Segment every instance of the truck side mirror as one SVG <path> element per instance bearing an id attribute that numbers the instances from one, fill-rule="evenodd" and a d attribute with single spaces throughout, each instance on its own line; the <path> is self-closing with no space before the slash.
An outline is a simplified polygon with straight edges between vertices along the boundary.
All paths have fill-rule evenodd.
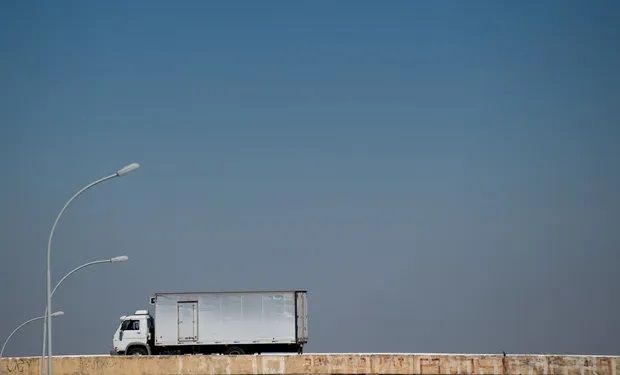
<path id="1" fill-rule="evenodd" d="M 125 331 L 121 330 L 119 332 L 119 341 L 122 341 L 123 337 L 123 332 Z"/>

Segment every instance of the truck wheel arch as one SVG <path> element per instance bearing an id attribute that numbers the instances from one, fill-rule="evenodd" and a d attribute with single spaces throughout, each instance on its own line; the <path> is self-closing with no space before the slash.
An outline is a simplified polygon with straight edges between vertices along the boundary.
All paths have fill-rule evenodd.
<path id="1" fill-rule="evenodd" d="M 128 354 L 134 349 L 138 347 L 143 348 L 145 349 L 148 355 L 151 355 L 151 351 L 149 345 L 145 345 L 144 343 L 140 342 L 132 342 L 127 345 L 125 352 L 126 355 L 130 355 Z"/>
<path id="2" fill-rule="evenodd" d="M 229 346 L 225 349 L 223 354 L 230 355 L 241 355 L 246 354 L 244 349 L 242 347 L 238 346 Z"/>

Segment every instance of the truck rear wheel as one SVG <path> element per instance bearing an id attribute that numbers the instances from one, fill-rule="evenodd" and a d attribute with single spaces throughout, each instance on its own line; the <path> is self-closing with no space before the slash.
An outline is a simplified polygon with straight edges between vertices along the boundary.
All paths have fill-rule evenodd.
<path id="1" fill-rule="evenodd" d="M 244 350 L 241 348 L 237 346 L 230 346 L 225 350 L 224 354 L 229 355 L 241 355 L 245 354 Z"/>
<path id="2" fill-rule="evenodd" d="M 130 355 L 146 355 L 148 354 L 146 349 L 142 347 L 134 347 L 129 350 L 127 354 Z"/>

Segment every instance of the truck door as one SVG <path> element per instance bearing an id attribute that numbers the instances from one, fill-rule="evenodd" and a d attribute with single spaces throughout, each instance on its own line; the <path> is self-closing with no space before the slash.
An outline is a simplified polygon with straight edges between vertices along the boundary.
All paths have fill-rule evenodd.
<path id="1" fill-rule="evenodd" d="M 119 341 L 124 342 L 125 346 L 130 343 L 135 342 L 144 342 L 146 337 L 146 332 L 148 332 L 146 329 L 145 321 L 141 319 L 128 319 L 123 321 L 119 331 Z"/>
<path id="2" fill-rule="evenodd" d="M 197 341 L 198 331 L 198 305 L 197 301 L 184 301 L 182 302 L 178 302 L 177 306 L 178 314 L 178 342 L 188 342 Z"/>

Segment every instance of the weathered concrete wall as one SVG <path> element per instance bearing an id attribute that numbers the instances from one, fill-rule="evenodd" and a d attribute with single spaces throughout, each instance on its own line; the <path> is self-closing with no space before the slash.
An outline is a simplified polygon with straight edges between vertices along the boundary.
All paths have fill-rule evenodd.
<path id="1" fill-rule="evenodd" d="M 551 375 L 620 375 L 620 356 L 565 356 L 543 355 L 475 355 L 435 354 L 307 354 L 305 355 L 288 355 L 206 356 L 200 355 L 125 357 L 121 356 L 71 356 L 54 358 L 54 369 L 56 375 L 91 374 L 111 375 L 168 374 L 521 374 L 534 375 L 538 374 Z M 0 359 L 0 374 L 38 374 L 39 358 L 33 357 Z"/>

